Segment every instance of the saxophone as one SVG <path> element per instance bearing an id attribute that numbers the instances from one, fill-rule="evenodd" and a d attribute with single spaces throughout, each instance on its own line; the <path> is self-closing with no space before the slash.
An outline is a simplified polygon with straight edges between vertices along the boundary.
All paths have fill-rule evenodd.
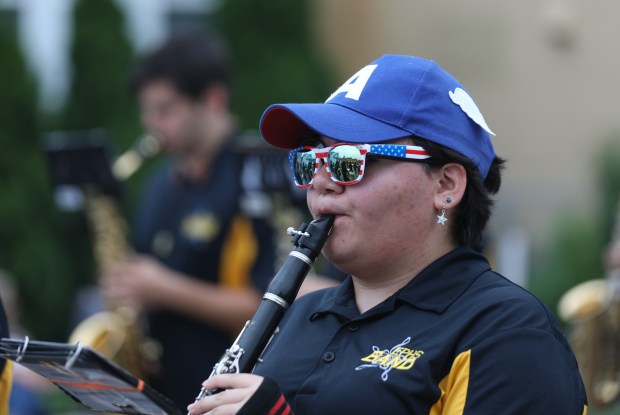
<path id="1" fill-rule="evenodd" d="M 252 318 L 245 325 L 231 347 L 227 349 L 221 358 L 215 365 L 209 377 L 225 373 L 247 373 L 252 371 L 254 367 L 260 360 L 261 355 L 278 331 L 278 325 L 288 307 L 294 300 L 300 288 L 314 261 L 321 251 L 331 230 L 334 220 L 334 215 L 325 215 L 316 219 L 309 224 L 302 224 L 298 230 L 291 228 L 287 229 L 288 234 L 293 236 L 292 241 L 295 247 L 289 254 L 269 285 L 258 308 Z M 217 392 L 202 388 L 197 397 L 196 401 Z"/>
<path id="2" fill-rule="evenodd" d="M 570 328 L 569 340 L 576 356 L 584 383 L 590 407 L 597 408 L 609 407 L 620 400 L 620 268 L 610 268 L 605 277 L 586 281 L 571 288 L 561 297 L 558 306 L 558 316 L 569 324 Z M 611 244 L 620 243 L 620 205 Z"/>
<path id="3" fill-rule="evenodd" d="M 78 324 L 70 336 L 69 343 L 79 342 L 96 350 L 137 377 L 143 378 L 150 372 L 157 359 L 158 345 L 144 337 L 142 328 L 135 310 L 108 303 L 105 311 L 94 314 Z M 127 240 L 128 227 L 119 212 L 116 199 L 112 196 L 102 193 L 92 186 L 86 186 L 85 191 L 85 210 L 92 231 L 94 255 L 99 267 L 123 260 L 130 250 Z M 159 141 L 151 135 L 143 135 L 132 148 L 116 159 L 112 166 L 112 172 L 116 179 L 125 180 L 139 168 L 144 160 L 159 153 Z"/>

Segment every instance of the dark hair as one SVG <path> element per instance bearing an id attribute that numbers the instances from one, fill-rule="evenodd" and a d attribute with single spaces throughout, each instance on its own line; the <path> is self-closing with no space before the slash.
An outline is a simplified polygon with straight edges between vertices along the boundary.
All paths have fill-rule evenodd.
<path id="1" fill-rule="evenodd" d="M 194 33 L 186 33 L 172 36 L 159 48 L 147 56 L 140 62 L 131 75 L 129 81 L 131 93 L 136 94 L 147 84 L 159 80 L 165 80 L 171 82 L 180 93 L 192 99 L 197 99 L 208 87 L 217 82 L 221 82 L 230 87 L 231 83 L 231 75 L 229 51 L 221 39 L 214 34 L 205 35 Z"/>
<path id="2" fill-rule="evenodd" d="M 482 243 L 482 233 L 490 217 L 494 201 L 491 197 L 499 191 L 501 184 L 501 173 L 504 167 L 505 160 L 496 156 L 489 169 L 487 177 L 483 180 L 479 171 L 472 161 L 461 154 L 448 148 L 421 138 L 413 137 L 412 139 L 415 144 L 424 147 L 431 156 L 427 165 L 429 172 L 449 163 L 456 163 L 464 166 L 467 176 L 467 186 L 461 202 L 454 211 L 452 217 L 452 236 L 455 242 L 460 245 L 472 245 Z"/>

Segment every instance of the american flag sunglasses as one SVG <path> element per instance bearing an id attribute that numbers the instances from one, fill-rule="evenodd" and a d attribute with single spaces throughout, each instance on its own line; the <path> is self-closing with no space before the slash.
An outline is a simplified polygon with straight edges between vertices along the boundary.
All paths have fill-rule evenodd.
<path id="1" fill-rule="evenodd" d="M 341 185 L 350 185 L 360 182 L 363 176 L 366 157 L 369 155 L 373 157 L 407 161 L 418 161 L 430 158 L 430 156 L 423 147 L 410 145 L 388 144 L 354 144 L 340 143 L 333 146 L 322 148 L 307 146 L 302 146 L 289 151 L 289 160 L 295 184 L 300 188 L 306 188 L 310 186 L 314 178 L 322 165 L 326 163 L 326 170 L 333 181 Z"/>

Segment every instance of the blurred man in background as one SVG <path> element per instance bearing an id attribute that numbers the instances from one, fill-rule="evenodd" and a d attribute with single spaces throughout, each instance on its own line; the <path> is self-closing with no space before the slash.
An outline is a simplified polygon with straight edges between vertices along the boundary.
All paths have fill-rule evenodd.
<path id="1" fill-rule="evenodd" d="M 172 38 L 141 62 L 132 75 L 131 85 L 140 106 L 142 122 L 146 130 L 157 138 L 168 160 L 151 175 L 143 191 L 132 225 L 135 254 L 125 261 L 110 265 L 103 270 L 102 283 L 109 299 L 147 313 L 149 335 L 162 346 L 158 373 L 149 382 L 156 389 L 184 408 L 200 390 L 201 383 L 259 304 L 261 296 L 274 272 L 276 255 L 268 218 L 269 210 L 259 203 L 253 203 L 241 180 L 242 157 L 235 152 L 235 125 L 231 111 L 231 79 L 228 53 L 224 44 L 217 38 L 186 34 Z"/>

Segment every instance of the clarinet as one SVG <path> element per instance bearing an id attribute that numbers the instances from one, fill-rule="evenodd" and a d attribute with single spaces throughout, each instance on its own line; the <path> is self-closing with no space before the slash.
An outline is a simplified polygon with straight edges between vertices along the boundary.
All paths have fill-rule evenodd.
<path id="1" fill-rule="evenodd" d="M 326 241 L 334 221 L 334 215 L 325 215 L 314 220 L 307 226 L 304 222 L 298 230 L 288 228 L 287 233 L 293 236 L 292 241 L 294 248 L 289 254 L 285 261 L 270 283 L 264 295 L 260 304 L 251 320 L 247 321 L 231 347 L 225 351 L 219 362 L 216 363 L 209 378 L 219 374 L 230 373 L 249 373 L 260 360 L 261 355 L 277 331 L 277 327 L 288 307 L 294 300 L 307 274 Z M 219 391 L 202 389 L 196 398 L 196 401 Z"/>

